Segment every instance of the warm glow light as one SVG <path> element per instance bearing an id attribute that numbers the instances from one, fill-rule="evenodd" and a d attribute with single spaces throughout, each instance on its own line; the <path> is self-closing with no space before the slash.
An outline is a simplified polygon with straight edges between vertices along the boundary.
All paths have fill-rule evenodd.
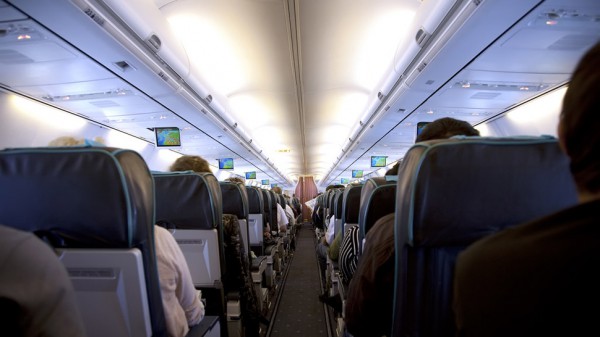
<path id="1" fill-rule="evenodd" d="M 73 115 L 53 107 L 50 107 L 35 101 L 15 95 L 8 96 L 10 106 L 14 111 L 18 111 L 40 122 L 45 123 L 53 128 L 58 129 L 66 133 L 76 133 L 84 128 L 89 123 L 84 119 Z"/>
<path id="2" fill-rule="evenodd" d="M 392 64 L 397 46 L 405 39 L 409 32 L 409 28 L 415 15 L 415 11 L 400 10 L 390 11 L 384 13 L 373 21 L 369 28 L 364 30 L 362 38 L 358 38 L 356 52 L 354 55 L 354 69 L 355 82 L 367 88 L 374 88 L 386 74 Z M 391 34 L 398 43 L 390 43 Z"/>
<path id="3" fill-rule="evenodd" d="M 157 149 L 157 154 L 161 161 L 167 163 L 172 163 L 178 158 L 182 155 L 178 153 L 167 149 Z"/>
<path id="4" fill-rule="evenodd" d="M 109 130 L 106 136 L 106 145 L 116 147 L 134 150 L 139 153 L 142 153 L 144 149 L 148 146 L 154 146 L 142 140 L 128 135 L 118 131 L 113 130 Z M 176 158 L 180 155 L 178 155 L 174 158 Z M 172 153 L 174 152 L 168 151 Z"/>
<path id="5" fill-rule="evenodd" d="M 183 44 L 193 65 L 196 69 L 216 91 L 224 95 L 236 91 L 247 82 L 247 77 L 245 69 L 239 58 L 236 56 L 244 55 L 244 52 L 236 49 L 234 43 L 229 39 L 228 34 L 217 23 L 213 22 L 208 18 L 194 15 L 178 15 L 167 18 L 172 28 Z"/>
<path id="6" fill-rule="evenodd" d="M 488 125 L 486 124 L 481 124 L 475 127 L 480 133 L 480 136 L 484 137 L 493 136 L 493 135 Z"/>
<path id="7" fill-rule="evenodd" d="M 539 98 L 522 105 L 512 110 L 506 115 L 508 119 L 516 124 L 526 125 L 533 123 L 537 123 L 542 120 L 551 119 L 553 123 L 558 123 L 558 118 L 566 88 L 562 88 Z"/>

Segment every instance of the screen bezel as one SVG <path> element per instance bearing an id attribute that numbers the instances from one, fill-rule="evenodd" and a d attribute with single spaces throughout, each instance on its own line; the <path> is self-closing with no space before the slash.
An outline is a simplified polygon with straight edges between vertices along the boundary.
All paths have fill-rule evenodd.
<path id="1" fill-rule="evenodd" d="M 371 167 L 386 167 L 387 165 L 387 156 L 371 156 Z M 375 163 L 383 158 L 383 165 L 375 165 Z"/>
<path id="2" fill-rule="evenodd" d="M 182 144 L 181 134 L 181 130 L 177 127 L 155 127 L 154 130 L 155 146 L 158 148 L 180 148 Z M 178 135 L 178 137 L 179 143 L 177 144 L 170 145 L 162 143 L 159 142 L 159 133 L 166 131 L 166 130 L 171 131 L 176 131 Z"/>
<path id="3" fill-rule="evenodd" d="M 363 178 L 364 174 L 364 171 L 362 170 L 352 170 L 352 178 Z"/>
<path id="4" fill-rule="evenodd" d="M 418 122 L 416 128 L 416 134 L 415 139 L 417 139 L 420 134 L 421 134 L 423 130 L 430 122 L 426 122 L 422 121 L 423 122 Z"/>
<path id="5" fill-rule="evenodd" d="M 218 159 L 218 166 L 220 170 L 233 170 L 234 168 L 234 159 L 232 158 L 220 158 L 222 159 Z M 231 165 L 227 165 L 230 161 Z"/>

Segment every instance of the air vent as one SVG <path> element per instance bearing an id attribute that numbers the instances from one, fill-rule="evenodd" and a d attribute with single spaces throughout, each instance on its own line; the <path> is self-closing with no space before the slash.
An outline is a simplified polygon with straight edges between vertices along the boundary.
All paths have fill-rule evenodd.
<path id="1" fill-rule="evenodd" d="M 124 72 L 126 72 L 130 70 L 135 70 L 135 67 L 131 66 L 127 61 L 118 61 L 113 63 L 118 67 Z"/>
<path id="2" fill-rule="evenodd" d="M 90 104 L 100 108 L 103 108 L 116 107 L 121 106 L 113 101 L 107 100 L 100 100 L 98 101 L 94 101 L 90 102 Z"/>
<path id="3" fill-rule="evenodd" d="M 8 49 L 3 49 L 1 50 L 0 51 L 0 63 L 9 64 L 23 64 L 32 63 L 35 61 L 25 55 L 14 50 Z"/>
<path id="4" fill-rule="evenodd" d="M 584 50 L 588 48 L 592 45 L 596 43 L 598 39 L 598 35 L 586 35 L 570 34 L 563 37 L 552 44 L 547 49 L 554 50 Z"/>
<path id="5" fill-rule="evenodd" d="M 469 97 L 472 99 L 490 100 L 495 98 L 499 96 L 500 94 L 501 93 L 491 92 L 479 92 Z"/>

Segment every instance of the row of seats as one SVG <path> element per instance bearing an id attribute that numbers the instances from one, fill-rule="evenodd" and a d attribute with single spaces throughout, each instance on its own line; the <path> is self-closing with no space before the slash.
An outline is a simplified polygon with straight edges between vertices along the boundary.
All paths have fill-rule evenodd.
<path id="1" fill-rule="evenodd" d="M 220 182 L 210 173 L 174 172 L 170 173 L 150 172 L 143 158 L 135 151 L 113 148 L 69 147 L 8 149 L 0 152 L 0 196 L 4 206 L 0 210 L 0 223 L 35 234 L 54 246 L 71 278 L 88 336 L 166 336 L 165 321 L 155 260 L 153 230 L 154 223 L 165 224 L 172 232 L 186 258 L 196 288 L 201 290 L 206 303 L 206 317 L 187 336 L 242 336 L 238 289 L 224 289 L 224 277 L 240 271 L 227 269 L 224 240 L 223 214 L 232 214 L 239 222 L 239 231 L 247 264 L 253 263 L 252 276 L 257 293 L 262 295 L 259 303 L 265 306 L 269 279 L 277 270 L 268 273 L 274 262 L 284 258 L 285 253 L 277 249 L 270 250 L 267 257 L 260 257 L 269 248 L 263 246 L 263 223 L 277 224 L 272 209 L 276 198 L 272 192 L 229 182 Z M 255 250 L 259 258 L 249 260 Z"/>
<path id="2" fill-rule="evenodd" d="M 553 136 L 500 138 L 462 137 L 418 143 L 408 151 L 401 164 L 397 178 L 379 177 L 366 180 L 362 186 L 348 185 L 343 193 L 342 208 L 346 208 L 346 219 L 354 219 L 358 210 L 358 230 L 361 245 L 378 245 L 378 242 L 363 241 L 366 235 L 375 222 L 387 214 L 393 214 L 387 224 L 394 227 L 395 245 L 394 292 L 386 295 L 393 298 L 393 308 L 368 308 L 391 316 L 391 336 L 455 336 L 455 328 L 452 307 L 452 295 L 454 264 L 458 254 L 469 245 L 482 237 L 570 206 L 576 203 L 576 191 L 568 167 L 568 161 Z M 333 196 L 339 192 L 330 192 L 321 199 L 326 208 L 336 208 Z M 356 189 L 361 189 L 360 206 L 356 208 Z M 344 283 L 340 281 L 337 289 L 344 297 Z M 338 333 L 343 332 L 343 323 L 340 318 Z M 353 226 L 351 221 L 345 221 L 346 225 Z M 361 247 L 359 254 L 365 250 Z"/>

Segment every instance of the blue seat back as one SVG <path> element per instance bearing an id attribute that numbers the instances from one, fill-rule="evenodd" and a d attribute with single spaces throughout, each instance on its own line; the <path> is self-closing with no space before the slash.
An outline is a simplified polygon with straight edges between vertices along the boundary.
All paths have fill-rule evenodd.
<path id="1" fill-rule="evenodd" d="M 223 205 L 223 213 L 235 215 L 238 219 L 240 223 L 240 230 L 245 249 L 247 250 L 247 255 L 250 256 L 249 230 L 248 229 L 249 203 L 247 190 L 244 184 L 240 183 L 224 181 L 220 183 Z"/>
<path id="2" fill-rule="evenodd" d="M 166 336 L 165 322 L 155 257 L 154 236 L 154 186 L 152 177 L 144 160 L 135 151 L 112 148 L 75 147 L 53 148 L 33 148 L 7 149 L 0 152 L 0 201 L 0 223 L 25 231 L 35 232 L 64 253 L 63 261 L 73 281 L 80 305 L 99 293 L 89 293 L 87 279 L 96 284 L 106 284 L 105 295 L 98 299 L 106 299 L 119 307 L 100 319 L 94 315 L 94 307 L 81 307 L 87 332 L 91 335 L 100 335 L 118 330 L 137 335 L 144 334 L 147 327 L 151 329 L 152 336 Z M 129 295 L 141 290 L 142 297 L 134 305 L 141 305 L 132 311 Z M 139 279 L 136 289 L 129 288 L 130 283 L 122 278 L 135 273 Z M 108 255 L 119 255 L 115 265 L 104 265 L 109 259 Z M 147 310 L 149 317 L 139 322 L 137 317 Z M 94 303 L 99 313 L 105 303 Z M 90 257 L 101 262 L 90 265 Z M 98 272 L 94 273 L 85 272 L 91 268 Z M 90 312 L 93 317 L 87 317 L 86 312 Z M 123 255 L 127 261 L 119 261 Z M 109 279 L 103 276 L 114 275 Z M 110 280 L 117 280 L 115 285 Z"/>
<path id="3" fill-rule="evenodd" d="M 361 184 L 351 184 L 346 186 L 344 190 L 342 204 L 342 223 L 344 227 L 343 236 L 347 224 L 358 224 L 359 213 L 360 207 L 360 198 L 363 185 Z"/>
<path id="4" fill-rule="evenodd" d="M 358 225 L 359 223 L 359 231 L 358 235 L 361 249 L 359 250 L 362 252 L 362 244 L 366 234 L 379 218 L 395 211 L 396 185 L 396 180 L 391 177 L 380 177 L 370 178 L 366 180 L 361 191 Z"/>
<path id="5" fill-rule="evenodd" d="M 392 336 L 455 336 L 455 328 L 451 305 L 452 301 L 453 272 L 456 256 L 467 246 L 480 238 L 508 227 L 525 222 L 575 204 L 577 200 L 575 187 L 570 174 L 568 159 L 561 151 L 556 140 L 550 137 L 475 138 L 441 140 L 418 143 L 408 151 L 400 167 L 397 188 L 395 230 L 395 291 Z"/>

